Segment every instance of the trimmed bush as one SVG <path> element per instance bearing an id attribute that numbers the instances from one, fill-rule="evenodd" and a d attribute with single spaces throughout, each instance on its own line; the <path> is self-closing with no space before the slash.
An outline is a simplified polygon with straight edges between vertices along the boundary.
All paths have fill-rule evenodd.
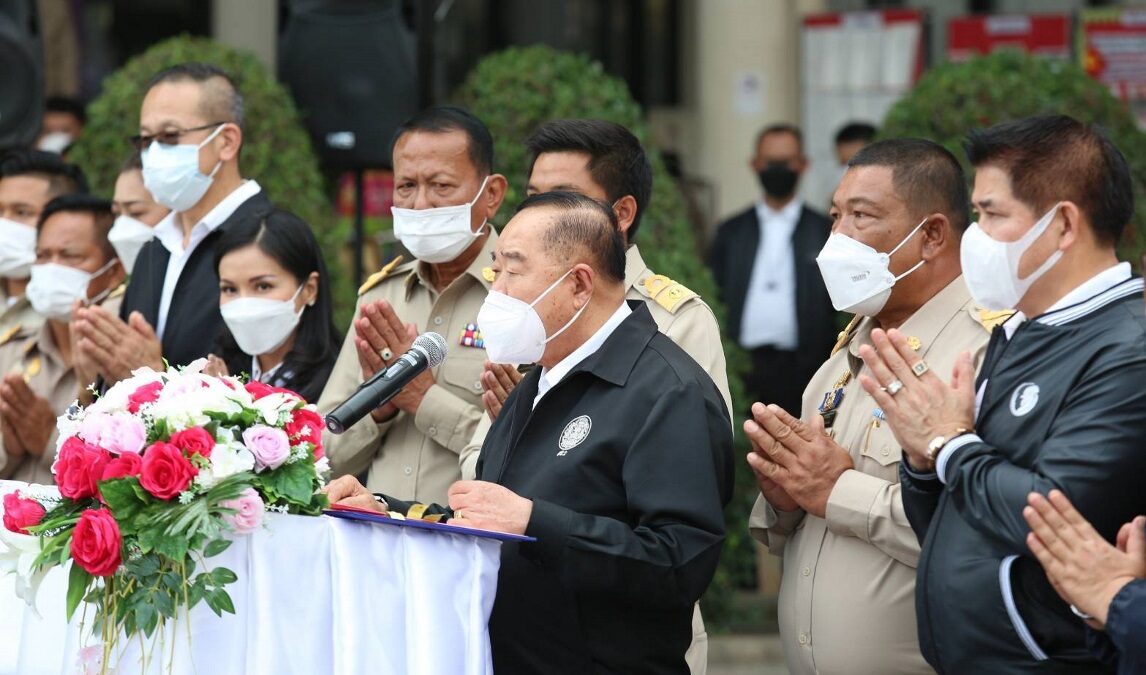
<path id="1" fill-rule="evenodd" d="M 643 216 L 636 242 L 650 268 L 680 282 L 702 295 L 722 320 L 724 314 L 715 297 L 715 285 L 702 259 L 697 233 L 687 219 L 684 200 L 658 153 L 651 147 L 649 133 L 641 112 L 622 80 L 604 73 L 601 65 L 582 55 L 559 52 L 544 46 L 508 49 L 482 59 L 453 97 L 487 124 L 495 140 L 495 170 L 507 176 L 510 186 L 497 222 L 504 224 L 525 195 L 528 156 L 523 141 L 542 123 L 559 118 L 597 118 L 620 124 L 633 131 L 649 152 L 654 171 L 653 197 Z M 737 447 L 734 453 L 737 481 L 736 493 L 726 512 L 728 534 L 717 577 L 703 602 L 706 621 L 718 630 L 729 616 L 731 589 L 754 583 L 755 553 L 747 532 L 747 518 L 758 490 L 743 457 L 748 445 L 737 429 Z M 746 408 L 741 379 L 745 357 L 733 340 L 724 339 L 734 405 Z M 733 418 L 741 421 L 747 413 L 737 409 Z"/>
<path id="2" fill-rule="evenodd" d="M 1036 57 L 1013 51 L 1003 51 L 962 63 L 941 65 L 927 72 L 913 89 L 889 111 L 881 129 L 881 137 L 911 136 L 928 138 L 945 146 L 967 166 L 961 144 L 970 130 L 1030 115 L 1056 113 L 1069 115 L 1084 122 L 1102 126 L 1127 159 L 1134 183 L 1136 204 L 1135 217 L 1120 244 L 1119 256 L 1137 266 L 1146 243 L 1146 137 L 1125 104 L 1114 97 L 1105 86 L 1090 77 L 1076 64 Z"/>

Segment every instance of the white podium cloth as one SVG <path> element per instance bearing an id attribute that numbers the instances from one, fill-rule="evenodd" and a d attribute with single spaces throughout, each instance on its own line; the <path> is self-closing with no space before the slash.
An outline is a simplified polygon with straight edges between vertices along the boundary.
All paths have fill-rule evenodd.
<path id="1" fill-rule="evenodd" d="M 487 625 L 496 589 L 501 542 L 486 538 L 320 517 L 267 514 L 262 529 L 246 537 L 237 537 L 225 552 L 208 560 L 209 566 L 226 566 L 240 577 L 227 587 L 237 613 L 219 618 L 202 602 L 192 611 L 189 630 L 184 620 L 167 626 L 165 644 L 156 643 L 146 673 L 163 673 L 173 652 L 173 673 L 228 674 L 351 673 L 459 675 L 492 673 Z M 35 602 L 41 617 L 15 594 L 13 576 L 0 577 L 0 674 L 30 675 L 76 673 L 81 640 L 82 604 L 70 624 L 64 619 L 67 570 L 58 567 L 45 578 Z M 117 675 L 140 673 L 140 641 L 121 641 Z M 9 482 L 0 492 L 12 491 Z"/>

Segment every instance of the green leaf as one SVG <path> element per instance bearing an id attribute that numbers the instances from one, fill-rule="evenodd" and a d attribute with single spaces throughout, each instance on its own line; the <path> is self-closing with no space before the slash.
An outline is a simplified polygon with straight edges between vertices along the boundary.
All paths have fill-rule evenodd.
<path id="1" fill-rule="evenodd" d="M 150 638 L 157 621 L 157 613 L 156 608 L 149 603 L 141 603 L 135 610 L 133 619 L 137 628 L 144 630 L 142 631 Z"/>
<path id="2" fill-rule="evenodd" d="M 139 494 L 143 492 L 137 477 L 125 477 L 99 482 L 99 490 L 105 501 L 117 519 L 121 523 L 134 518 L 148 503 Z"/>
<path id="3" fill-rule="evenodd" d="M 70 621 L 79 604 L 86 593 L 88 585 L 92 582 L 93 578 L 90 574 L 79 565 L 73 562 L 69 573 L 67 593 L 66 594 L 66 616 Z"/>
<path id="4" fill-rule="evenodd" d="M 294 462 L 280 467 L 263 475 L 262 482 L 270 491 L 296 505 L 303 506 L 308 505 L 314 492 L 313 479 L 314 474 L 312 466 L 305 462 Z"/>
<path id="5" fill-rule="evenodd" d="M 203 552 L 204 557 L 213 557 L 223 552 L 231 545 L 232 541 L 227 539 L 217 539 L 208 543 Z"/>
<path id="6" fill-rule="evenodd" d="M 154 595 L 154 601 L 155 609 L 162 615 L 170 618 L 174 618 L 176 605 L 178 604 L 178 600 L 173 600 L 172 596 L 167 593 L 160 592 Z M 183 598 L 180 594 L 179 599 Z"/>
<path id="7" fill-rule="evenodd" d="M 209 575 L 212 582 L 217 586 L 222 586 L 237 581 L 237 575 L 229 569 L 222 567 L 218 567 L 211 571 Z"/>

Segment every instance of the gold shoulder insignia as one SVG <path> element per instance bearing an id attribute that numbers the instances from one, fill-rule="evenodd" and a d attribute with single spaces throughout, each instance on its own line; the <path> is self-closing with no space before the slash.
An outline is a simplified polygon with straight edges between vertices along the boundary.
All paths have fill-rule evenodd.
<path id="1" fill-rule="evenodd" d="M 112 291 L 111 291 L 107 297 L 107 299 L 117 298 L 123 296 L 126 291 L 126 283 L 122 283 Z"/>
<path id="2" fill-rule="evenodd" d="M 698 296 L 695 292 L 663 275 L 655 274 L 644 280 L 643 285 L 649 296 L 668 312 L 673 313 L 689 300 Z"/>
<path id="3" fill-rule="evenodd" d="M 390 275 L 393 270 L 401 263 L 403 256 L 399 255 L 388 263 L 377 272 L 368 277 L 358 290 L 358 296 L 361 296 L 376 286 Z"/>
<path id="4" fill-rule="evenodd" d="M 831 351 L 831 355 L 833 356 L 849 343 L 863 318 L 864 315 L 856 314 L 844 329 L 838 334 L 836 342 Z"/>
<path id="5" fill-rule="evenodd" d="M 496 274 L 490 266 L 485 266 L 481 271 L 482 276 L 485 281 L 492 283 L 496 280 Z"/>
<path id="6" fill-rule="evenodd" d="M 978 319 L 980 323 L 987 332 L 991 332 L 996 326 L 1000 325 L 1009 319 L 1014 314 L 1014 310 L 1008 310 L 992 311 L 985 309 L 979 309 L 978 314 Z"/>
<path id="7" fill-rule="evenodd" d="M 6 344 L 9 342 L 19 334 L 22 328 L 22 324 L 17 324 L 0 334 L 0 345 Z"/>

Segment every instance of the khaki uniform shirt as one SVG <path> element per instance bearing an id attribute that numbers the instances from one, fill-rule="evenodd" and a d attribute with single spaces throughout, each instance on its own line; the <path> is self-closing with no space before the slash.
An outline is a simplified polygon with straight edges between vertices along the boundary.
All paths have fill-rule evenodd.
<path id="1" fill-rule="evenodd" d="M 34 311 L 26 297 L 20 297 L 13 300 L 0 288 L 0 343 L 6 342 L 19 333 L 29 334 L 35 331 L 45 320 Z"/>
<path id="2" fill-rule="evenodd" d="M 377 423 L 368 415 L 339 436 L 326 432 L 324 440 L 334 475 L 356 474 L 368 469 L 367 488 L 403 499 L 427 503 L 447 503 L 447 488 L 461 477 L 458 455 L 474 436 L 479 420 L 486 416 L 482 406 L 480 377 L 486 357 L 485 348 L 463 344 L 463 337 L 472 330 L 493 278 L 487 267 L 498 236 L 492 231 L 482 250 L 470 266 L 439 295 L 429 282 L 429 265 L 415 260 L 395 268 L 389 275 L 360 295 L 358 306 L 383 299 L 389 301 L 402 321 L 415 324 L 419 332 L 432 331 L 443 335 L 449 348 L 444 362 L 432 371 L 435 380 L 414 416 L 402 411 L 386 422 Z M 351 395 L 363 380 L 354 340 L 355 334 L 351 327 L 317 407 L 326 414 Z"/>
<path id="3" fill-rule="evenodd" d="M 12 374 L 22 375 L 34 393 L 47 400 L 56 414 L 61 416 L 78 398 L 82 387 L 86 387 L 88 383 L 79 383 L 72 367 L 65 363 L 52 335 L 49 322 L 41 320 L 33 325 L 33 329 L 28 331 L 21 327 L 0 345 L 0 377 Z M 30 454 L 23 457 L 11 476 L 12 480 L 48 485 L 55 484 L 51 468 L 56 456 L 57 432 L 53 429 L 48 441 L 38 458 Z M 118 313 L 124 287 L 120 286 L 101 304 L 111 312 Z M 8 470 L 8 455 L 0 434 L 0 469 Z"/>
<path id="4" fill-rule="evenodd" d="M 844 348 L 839 348 L 815 374 L 803 396 L 803 419 L 808 420 L 842 385 L 842 396 L 829 432 L 852 456 L 855 468 L 842 474 L 828 498 L 825 519 L 797 512 L 777 512 L 759 496 L 749 520 L 750 533 L 784 561 L 778 608 L 781 639 L 788 667 L 793 675 L 814 674 L 876 675 L 932 672 L 920 653 L 917 638 L 914 597 L 915 576 L 920 547 L 904 513 L 897 477 L 901 451 L 886 422 L 878 421 L 877 405 L 856 380 L 864 367 L 858 347 L 869 343 L 874 320 L 863 319 Z M 949 382 L 957 356 L 971 350 L 977 369 L 986 350 L 991 316 L 973 303 L 961 277 L 934 296 L 900 327 L 935 374 Z"/>

